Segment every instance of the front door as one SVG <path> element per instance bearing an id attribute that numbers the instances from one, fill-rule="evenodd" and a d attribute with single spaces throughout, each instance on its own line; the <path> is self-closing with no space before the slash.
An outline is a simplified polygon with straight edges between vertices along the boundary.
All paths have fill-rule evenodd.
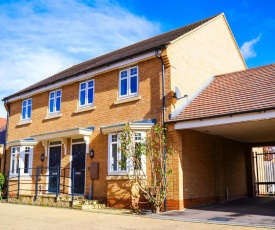
<path id="1" fill-rule="evenodd" d="M 74 182 L 74 193 L 83 194 L 84 194 L 85 180 L 85 162 L 86 144 L 82 143 L 84 144 L 73 144 L 72 147 L 72 169 L 74 169 L 74 175 L 72 175 Z"/>
<path id="2" fill-rule="evenodd" d="M 58 168 L 60 171 L 61 157 L 61 146 L 57 146 L 53 147 L 50 147 L 49 156 L 49 180 L 48 191 L 51 192 L 56 192 L 59 187 L 58 182 L 59 182 L 59 178 L 58 177 L 60 173 L 58 173 Z"/>

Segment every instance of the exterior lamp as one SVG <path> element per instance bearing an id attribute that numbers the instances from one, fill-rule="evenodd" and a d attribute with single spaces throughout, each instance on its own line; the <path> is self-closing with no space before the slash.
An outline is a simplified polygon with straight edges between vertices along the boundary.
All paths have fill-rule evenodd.
<path id="1" fill-rule="evenodd" d="M 41 154 L 40 158 L 41 162 L 44 162 L 45 158 L 45 154 L 43 154 L 45 153 Z"/>
<path id="2" fill-rule="evenodd" d="M 94 149 L 91 149 L 89 155 L 90 153 L 90 158 L 93 158 L 94 156 Z"/>

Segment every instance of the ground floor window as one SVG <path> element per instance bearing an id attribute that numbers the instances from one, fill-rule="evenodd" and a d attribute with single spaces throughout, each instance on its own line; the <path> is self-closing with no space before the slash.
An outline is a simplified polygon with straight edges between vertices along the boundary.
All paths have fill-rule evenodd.
<path id="1" fill-rule="evenodd" d="M 144 169 L 145 159 L 140 159 L 145 157 L 144 156 L 140 154 L 139 156 L 140 158 L 136 161 L 132 161 L 128 159 L 118 150 L 120 146 L 120 134 L 122 133 L 116 133 L 114 134 L 109 134 L 108 137 L 108 163 L 109 161 L 108 168 L 108 174 L 111 175 L 126 175 L 130 170 L 134 168 L 137 169 Z M 135 142 L 135 146 L 140 145 L 145 138 L 145 132 L 137 132 L 133 141 Z"/>
<path id="2" fill-rule="evenodd" d="M 11 148 L 11 166 L 10 164 L 11 175 L 18 175 L 20 169 L 20 175 L 31 175 L 32 159 L 32 147 L 26 146 L 17 146 Z"/>

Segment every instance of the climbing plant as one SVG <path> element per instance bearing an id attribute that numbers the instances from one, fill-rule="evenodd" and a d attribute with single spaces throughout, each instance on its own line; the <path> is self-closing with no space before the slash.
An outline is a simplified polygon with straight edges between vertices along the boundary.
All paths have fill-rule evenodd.
<path id="1" fill-rule="evenodd" d="M 0 175 L 0 200 L 2 200 L 2 191 L 4 186 L 5 180 L 5 178 L 3 174 L 1 172 Z"/>

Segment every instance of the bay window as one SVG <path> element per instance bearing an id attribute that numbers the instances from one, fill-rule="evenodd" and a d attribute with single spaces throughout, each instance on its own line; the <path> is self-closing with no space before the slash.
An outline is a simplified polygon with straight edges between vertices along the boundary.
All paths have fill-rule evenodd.
<path id="1" fill-rule="evenodd" d="M 10 174 L 13 175 L 18 175 L 20 169 L 20 175 L 31 175 L 32 159 L 32 147 L 26 146 L 17 146 L 11 148 L 11 157 Z"/>

